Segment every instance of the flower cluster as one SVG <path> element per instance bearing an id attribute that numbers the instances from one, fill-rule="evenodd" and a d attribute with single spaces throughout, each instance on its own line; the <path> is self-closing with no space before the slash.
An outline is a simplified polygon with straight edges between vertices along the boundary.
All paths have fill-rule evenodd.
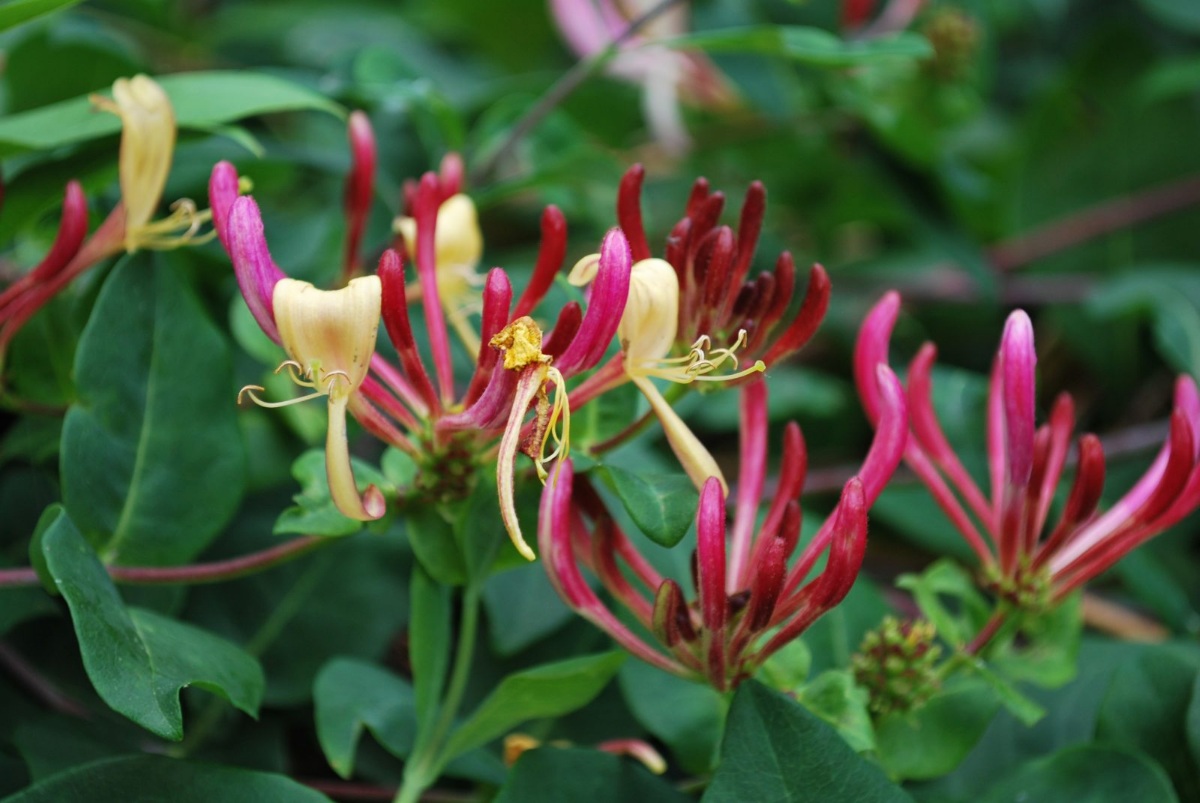
<path id="1" fill-rule="evenodd" d="M 810 272 L 806 292 L 793 320 L 782 325 L 796 291 L 795 263 L 788 251 L 779 255 L 774 270 L 748 278 L 765 211 L 766 192 L 761 183 L 753 182 L 746 194 L 737 231 L 718 223 L 724 207 L 724 194 L 711 191 L 705 178 L 696 180 L 682 219 L 671 229 L 663 258 L 653 257 L 646 237 L 640 202 L 644 168 L 636 164 L 624 175 L 618 193 L 617 216 L 621 230 L 629 241 L 633 260 L 630 296 L 618 333 L 622 350 L 578 388 L 584 399 L 631 380 L 647 399 L 681 465 L 699 489 L 713 475 L 726 487 L 722 471 L 651 380 L 660 379 L 682 386 L 694 383 L 743 382 L 800 349 L 813 335 L 828 307 L 830 284 L 823 267 L 815 264 Z M 594 273 L 595 256 L 582 259 L 571 272 L 571 282 L 585 285 Z M 728 362 L 734 373 L 719 372 Z M 751 364 L 738 372 L 740 361 Z"/>
<path id="2" fill-rule="evenodd" d="M 931 374 L 937 350 L 926 343 L 909 365 L 907 394 L 913 429 L 903 457 L 979 558 L 985 585 L 1005 601 L 1021 609 L 1037 611 L 1051 605 L 1112 566 L 1132 549 L 1181 520 L 1200 505 L 1200 397 L 1194 379 L 1182 375 L 1177 382 L 1169 435 L 1155 461 L 1136 484 L 1105 512 L 1098 512 L 1106 467 L 1101 442 L 1089 433 L 1078 439 L 1075 477 L 1056 525 L 1047 529 L 1047 520 L 1066 466 L 1074 424 L 1074 403 L 1065 392 L 1055 399 L 1047 425 L 1035 427 L 1035 353 L 1032 323 L 1023 311 L 1010 315 L 993 365 L 987 411 L 987 439 L 990 499 L 981 491 L 947 441 L 933 407 Z M 880 420 L 883 401 L 871 380 L 873 367 L 886 361 L 890 336 L 899 312 L 900 296 L 890 292 L 872 309 L 862 325 L 855 356 L 855 373 L 862 402 L 871 420 Z"/>
<path id="3" fill-rule="evenodd" d="M 767 384 L 759 379 L 743 387 L 741 411 L 741 474 L 732 526 L 727 528 L 725 491 L 715 476 L 703 485 L 696 516 L 697 547 L 692 560 L 695 598 L 689 603 L 678 580 L 662 577 L 638 551 L 609 514 L 586 474 L 576 474 L 569 460 L 562 466 L 560 482 L 545 487 L 539 521 L 539 544 L 546 571 L 561 597 L 578 613 L 602 629 L 633 654 L 662 669 L 688 678 L 704 679 L 718 689 L 731 688 L 750 676 L 769 656 L 795 638 L 845 597 L 857 577 L 867 543 L 867 512 L 901 459 L 908 425 L 903 390 L 889 368 L 880 365 L 875 378 L 882 411 L 875 440 L 857 476 L 846 482 L 837 507 L 789 566 L 800 539 L 801 513 L 798 499 L 805 480 L 807 457 L 800 428 L 792 422 L 785 431 L 782 474 L 762 525 L 756 524 L 765 484 L 767 440 Z M 653 648 L 604 605 L 583 576 L 581 565 L 590 570 L 644 629 L 654 634 L 662 650 Z M 823 570 L 808 579 L 821 555 L 828 555 Z"/>
<path id="4" fill-rule="evenodd" d="M 528 453 L 545 479 L 543 464 L 569 449 L 566 379 L 594 367 L 606 352 L 621 319 L 629 289 L 630 255 L 623 234 L 611 231 L 602 244 L 596 281 L 586 313 L 576 304 L 565 305 L 547 336 L 531 315 L 547 291 L 565 253 L 565 221 L 553 206 L 543 213 L 543 244 L 532 279 L 514 307 L 512 285 L 504 269 L 494 268 L 483 280 L 478 334 L 460 305 L 469 283 L 460 279 L 478 261 L 481 241 L 471 201 L 458 192 L 462 170 L 427 174 L 407 192 L 410 215 L 396 224 L 415 260 L 434 370 L 428 371 L 414 335 L 408 309 L 410 291 L 401 254 L 390 248 L 380 258 L 376 275 L 353 278 L 344 289 L 326 291 L 286 277 L 270 256 L 257 203 L 250 197 L 239 197 L 239 180 L 234 166 L 221 162 L 211 174 L 210 197 L 216 229 L 233 262 L 243 296 L 263 331 L 286 350 L 284 363 L 296 384 L 312 389 L 311 395 L 278 403 L 262 402 L 254 386 L 243 391 L 263 406 L 278 406 L 317 396 L 328 397 L 327 473 L 333 501 L 345 515 L 362 520 L 379 518 L 386 508 L 380 490 L 370 486 L 360 493 L 351 468 L 345 428 L 347 411 L 379 439 L 408 453 L 422 469 L 424 498 L 460 496 L 476 462 L 495 458 L 502 517 L 516 548 L 531 561 L 536 556 L 522 538 L 513 498 L 517 451 Z M 374 153 L 365 116 L 352 116 L 350 135 L 355 164 L 346 193 L 348 228 L 345 273 L 354 273 L 370 184 Z M 466 344 L 475 343 L 475 370 L 465 386 L 455 385 L 447 317 Z M 396 352 L 396 363 L 375 350 L 376 330 L 381 317 Z"/>

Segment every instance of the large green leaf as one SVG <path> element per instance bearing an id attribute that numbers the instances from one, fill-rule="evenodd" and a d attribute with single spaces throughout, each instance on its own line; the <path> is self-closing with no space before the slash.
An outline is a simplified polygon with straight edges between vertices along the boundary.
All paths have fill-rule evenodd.
<path id="1" fill-rule="evenodd" d="M 347 779 L 352 775 L 358 742 L 365 727 L 389 753 L 406 759 L 412 751 L 416 730 L 416 713 L 415 696 L 411 684 L 380 667 L 363 661 L 338 658 L 326 665 L 318 676 L 314 686 L 315 719 L 318 739 L 329 763 L 339 775 Z M 496 755 L 480 750 L 462 756 L 446 768 L 445 774 L 493 783 L 503 782 L 507 769 Z"/>
<path id="2" fill-rule="evenodd" d="M 245 482 L 245 450 L 238 427 L 230 357 L 225 339 L 210 321 L 175 265 L 149 254 L 125 260 L 106 280 L 76 353 L 75 373 L 80 399 L 67 413 L 62 440 L 63 500 L 74 521 L 95 545 L 105 561 L 132 564 L 184 563 L 199 553 L 226 524 L 240 502 Z"/>
<path id="3" fill-rule="evenodd" d="M 11 0 L 0 7 L 0 31 L 4 31 L 31 20 L 78 4 L 82 0 Z"/>
<path id="4" fill-rule="evenodd" d="M 257 662 L 240 648 L 208 632 L 146 610 L 126 608 L 102 564 L 66 514 L 62 512 L 40 541 L 47 568 L 70 609 L 85 668 L 96 690 L 110 707 L 161 737 L 177 740 L 183 737 L 183 724 L 178 692 L 191 684 L 217 693 L 248 714 L 256 715 L 264 684 L 263 672 Z"/>
<path id="5" fill-rule="evenodd" d="M 691 480 L 683 474 L 642 475 L 614 466 L 600 468 L 600 474 L 616 494 L 639 529 L 656 543 L 668 547 L 674 546 L 684 537 L 695 518 L 699 497 Z"/>
<path id="6" fill-rule="evenodd" d="M 703 799 L 704 803 L 740 803 L 751 800 L 784 803 L 843 801 L 870 803 L 886 801 L 912 801 L 905 792 L 890 782 L 879 768 L 854 752 L 830 726 L 798 704 L 756 682 L 742 684 L 734 698 L 722 746 L 721 762 Z"/>
<path id="7" fill-rule="evenodd" d="M 17 794 L 5 799 L 3 803 L 128 803 L 132 801 L 170 800 L 175 803 L 329 803 L 329 798 L 285 776 L 236 768 L 187 762 L 160 756 L 144 755 L 103 760 L 79 766 L 50 777 Z"/>
<path id="8" fill-rule="evenodd" d="M 321 95 L 277 76 L 241 71 L 206 71 L 163 76 L 156 79 L 170 98 L 179 127 L 209 130 L 242 118 L 283 111 L 316 110 L 339 115 L 343 113 L 341 107 Z M 120 120 L 115 115 L 96 112 L 86 96 L 0 119 L 0 158 L 30 150 L 43 150 L 84 142 L 120 131 Z"/>
<path id="9" fill-rule="evenodd" d="M 623 652 L 613 652 L 573 658 L 524 670 L 506 677 L 479 707 L 453 734 L 446 746 L 446 755 L 452 757 L 481 746 L 504 734 L 523 722 L 534 719 L 560 716 L 582 707 L 596 696 L 616 673 L 626 656 Z"/>
<path id="10" fill-rule="evenodd" d="M 378 666 L 358 660 L 338 658 L 326 665 L 318 675 L 314 685 L 315 722 L 318 740 L 331 767 L 344 779 L 352 776 L 357 745 L 364 728 L 368 729 L 389 752 L 399 756 L 406 756 L 412 748 L 416 723 L 415 700 L 411 684 Z"/>
<path id="11" fill-rule="evenodd" d="M 495 803 L 652 803 L 686 803 L 690 798 L 651 774 L 638 763 L 602 752 L 548 747 L 527 751 L 521 755 Z"/>
<path id="12" fill-rule="evenodd" d="M 575 616 L 549 583 L 544 566 L 539 561 L 494 574 L 486 580 L 482 593 L 482 599 L 488 614 L 489 640 L 494 651 L 503 656 L 513 655 L 561 628 Z"/>
<path id="13" fill-rule="evenodd" d="M 1069 748 L 1025 765 L 1012 776 L 1002 781 L 980 798 L 981 803 L 1010 803 L 1017 801 L 1084 801 L 1088 803 L 1175 803 L 1178 799 L 1165 772 L 1156 764 L 1139 753 L 1100 745 L 1084 745 Z"/>
<path id="14" fill-rule="evenodd" d="M 1097 737 L 1113 744 L 1141 751 L 1159 763 L 1166 770 L 1183 800 L 1200 799 L 1200 765 L 1196 761 L 1188 741 L 1188 713 L 1200 659 L 1195 653 L 1185 653 L 1168 646 L 1158 646 L 1141 653 L 1124 664 L 1114 676 L 1099 713 L 1096 732 Z"/>

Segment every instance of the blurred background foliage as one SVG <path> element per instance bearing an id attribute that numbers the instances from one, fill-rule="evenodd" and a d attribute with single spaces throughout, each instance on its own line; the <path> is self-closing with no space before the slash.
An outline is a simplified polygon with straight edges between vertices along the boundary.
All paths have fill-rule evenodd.
<path id="1" fill-rule="evenodd" d="M 1038 338 L 1040 412 L 1063 390 L 1075 394 L 1081 427 L 1104 436 L 1111 459 L 1108 486 L 1119 494 L 1148 462 L 1165 432 L 1174 374 L 1200 372 L 1200 12 L 1174 0 L 932 0 L 910 28 L 930 43 L 928 58 L 883 58 L 836 69 L 746 48 L 710 54 L 742 98 L 733 110 L 684 109 L 693 149 L 673 159 L 648 138 L 638 88 L 602 74 L 593 75 L 498 159 L 498 149 L 515 124 L 576 62 L 554 30 L 544 0 L 370 2 L 333 0 L 93 0 L 1 33 L 0 109 L 8 116 L 103 89 L 121 75 L 245 69 L 280 77 L 371 116 L 381 150 L 377 203 L 366 241 L 386 242 L 404 178 L 419 176 L 450 150 L 463 153 L 486 240 L 485 263 L 509 268 L 518 287 L 532 266 L 542 205 L 558 203 L 570 224 L 568 264 L 591 251 L 612 224 L 619 177 L 636 160 L 648 167 L 643 206 L 656 253 L 682 211 L 692 179 L 705 175 L 735 211 L 749 181 L 765 181 L 769 204 L 755 266 L 768 269 L 781 249 L 828 268 L 834 286 L 831 312 L 800 360 L 771 373 L 771 422 L 800 421 L 814 459 L 807 513 L 823 510 L 870 440 L 850 379 L 850 351 L 861 315 L 887 288 L 898 288 L 906 300 L 892 351 L 900 366 L 928 339 L 939 344 L 938 403 L 951 440 L 982 468 L 986 378 L 1006 313 L 1019 305 L 1033 316 Z M 192 589 L 124 589 L 126 600 L 200 625 L 244 645 L 266 668 L 265 708 L 256 724 L 211 697 L 184 695 L 190 729 L 177 752 L 221 763 L 318 779 L 330 777 L 312 728 L 313 685 L 334 657 L 384 662 L 403 674 L 410 553 L 400 540 L 361 536 L 356 546 L 231 583 Z M 341 190 L 349 159 L 342 117 L 308 109 L 182 132 L 166 197 L 203 199 L 212 163 L 227 158 L 253 180 L 277 262 L 295 276 L 328 283 L 338 275 L 342 242 Z M 82 394 L 72 370 L 77 345 L 109 270 L 88 275 L 32 321 L 12 345 L 9 411 L 0 441 L 0 553 L 8 565 L 28 565 L 29 536 L 46 505 L 59 500 L 59 417 L 27 412 L 69 404 Z M 1168 647 L 1125 648 L 1090 635 L 1082 646 L 1080 678 L 1038 698 L 1051 714 L 1030 730 L 1002 711 L 958 771 L 912 790 L 921 800 L 965 800 L 1038 757 L 1100 737 L 1141 749 L 1167 767 L 1177 790 L 1187 790 L 1196 755 L 1113 726 L 1139 679 L 1113 685 L 1132 662 Z M 920 487 L 902 474 L 874 509 L 866 570 L 850 599 L 807 635 L 815 671 L 841 664 L 888 607 L 909 613 L 908 602 L 889 588 L 894 577 L 965 548 Z M 115 136 L 49 149 L 4 148 L 0 274 L 13 277 L 40 258 L 55 234 L 62 184 L 75 176 L 102 210 L 117 202 Z M 591 706 L 539 731 L 583 744 L 649 732 L 687 772 L 705 772 L 716 749 L 712 730 L 694 725 L 716 715 L 704 689 L 670 687 L 641 666 L 630 665 Z M 232 520 L 184 552 L 218 559 L 268 545 L 276 517 L 297 491 L 292 461 L 323 434 L 319 410 L 294 408 L 286 419 L 248 410 L 236 416 L 246 477 L 229 476 L 227 491 L 242 502 Z M 485 656 L 471 682 L 477 700 L 508 671 L 554 657 L 602 649 L 605 639 L 558 603 L 537 565 L 495 575 L 485 590 Z M 147 734 L 111 714 L 81 730 L 63 713 L 46 713 L 16 669 L 0 676 L 0 791 L 10 792 L 84 760 L 143 749 Z M 1194 517 L 1133 555 L 1096 586 L 1098 592 L 1165 625 L 1173 636 L 1191 642 L 1199 630 L 1200 573 Z M 40 590 L 0 591 L 0 645 L 73 699 L 93 699 L 69 624 Z M 262 374 L 262 341 L 241 306 L 226 256 L 213 244 L 161 258 L 185 276 L 233 360 L 229 394 Z M 765 24 L 811 26 L 839 34 L 840 7 L 834 0 L 697 0 L 691 18 L 698 32 Z M 737 394 L 691 395 L 681 409 L 730 465 L 736 460 Z M 359 778 L 394 785 L 400 762 L 366 738 L 355 762 Z M 505 772 L 490 753 L 456 775 L 498 784 Z M 613 457 L 632 465 L 662 459 L 662 444 L 636 442 Z M 655 692 L 681 695 L 676 717 L 655 708 Z M 1180 676 L 1196 672 L 1196 651 L 1182 649 Z"/>

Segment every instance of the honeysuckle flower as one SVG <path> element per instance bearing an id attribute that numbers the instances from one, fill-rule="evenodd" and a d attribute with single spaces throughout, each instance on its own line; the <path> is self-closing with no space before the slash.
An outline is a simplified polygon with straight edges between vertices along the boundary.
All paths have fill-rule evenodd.
<path id="1" fill-rule="evenodd" d="M 257 205 L 252 198 L 239 198 L 237 171 L 226 162 L 215 166 L 209 186 L 217 234 L 231 255 L 242 294 L 263 331 L 286 349 L 299 377 L 320 393 L 326 383 L 332 416 L 349 411 L 368 432 L 412 456 L 419 467 L 419 497 L 447 502 L 468 493 L 474 467 L 495 458 L 502 517 L 516 548 L 528 559 L 536 557 L 522 537 L 513 500 L 517 451 L 530 455 L 541 479 L 554 482 L 543 466 L 569 450 L 569 409 L 566 379 L 596 366 L 611 343 L 629 293 L 629 247 L 618 230 L 605 238 L 598 272 L 586 313 L 576 303 L 565 305 L 547 336 L 531 315 L 548 290 L 565 254 L 565 222 L 557 208 L 547 207 L 542 220 L 543 242 L 530 283 L 514 305 L 511 284 L 504 270 L 495 267 L 484 279 L 474 373 L 464 387 L 456 385 L 451 366 L 451 346 L 440 296 L 434 245 L 448 182 L 431 172 L 406 189 L 416 224 L 416 261 L 421 293 L 411 293 L 400 252 L 385 250 L 375 276 L 352 280 L 350 289 L 367 279 L 377 282 L 380 302 L 372 324 L 381 316 L 398 358 L 395 364 L 366 345 L 365 322 L 350 324 L 337 335 L 337 345 L 361 344 L 341 354 L 354 354 L 352 367 L 321 357 L 321 364 L 339 372 L 329 384 L 328 374 L 307 374 L 302 352 L 313 355 L 317 346 L 332 348 L 333 340 L 297 342 L 281 317 L 281 302 L 308 296 L 278 289 L 292 286 L 269 254 Z M 417 347 L 408 312 L 409 298 L 418 295 L 423 303 L 434 371 L 426 371 L 425 358 Z M 375 307 L 362 304 L 357 317 L 366 321 Z M 339 467 L 348 474 L 348 455 L 338 450 Z M 342 411 L 332 409 L 342 393 L 347 397 Z M 348 498 L 347 515 L 355 515 L 354 500 Z M 332 446 L 343 450 L 344 439 Z M 373 511 L 369 498 L 363 508 Z M 347 489 L 352 482 L 340 476 Z"/>
<path id="2" fill-rule="evenodd" d="M 904 458 L 979 558 L 984 585 L 1008 603 L 1023 610 L 1041 611 L 1104 571 L 1137 546 L 1178 522 L 1200 504 L 1200 395 L 1192 378 L 1182 375 L 1177 381 L 1169 436 L 1151 467 L 1107 512 L 1098 513 L 1106 468 L 1100 440 L 1089 433 L 1078 439 L 1076 475 L 1057 524 L 1047 529 L 1049 512 L 1066 465 L 1074 424 L 1074 404 L 1068 393 L 1057 396 L 1046 425 L 1035 427 L 1035 353 L 1033 327 L 1027 315 L 1019 309 L 1008 318 L 993 367 L 987 410 L 989 498 L 977 486 L 945 438 L 932 404 L 932 370 L 937 348 L 927 342 L 909 365 L 908 396 L 913 431 Z M 856 346 L 855 369 L 860 397 L 869 418 L 876 421 L 880 403 L 878 391 L 867 383 L 875 366 L 886 362 L 890 335 L 898 315 L 900 296 L 889 292 L 866 317 Z"/>
<path id="3" fill-rule="evenodd" d="M 662 577 L 637 550 L 610 515 L 586 475 L 575 474 L 570 460 L 561 463 L 559 482 L 544 487 L 539 522 L 539 546 L 547 574 L 563 601 L 634 655 L 663 670 L 725 690 L 750 677 L 769 656 L 795 638 L 845 597 L 857 576 L 866 546 L 868 510 L 901 460 L 908 428 L 903 389 L 886 365 L 875 371 L 881 414 L 875 439 L 858 475 L 845 484 L 839 504 L 789 568 L 788 564 L 799 543 L 801 519 L 799 501 L 808 462 L 800 429 L 793 422 L 785 431 L 782 475 L 761 526 L 757 524 L 766 473 L 767 390 L 761 379 L 743 386 L 741 475 L 731 533 L 727 529 L 725 492 L 716 476 L 704 482 L 696 517 L 697 546 L 693 561 L 694 602 L 689 603 L 678 581 Z M 624 624 L 600 599 L 584 579 L 580 563 L 596 575 L 606 589 L 659 643 L 658 650 Z M 816 562 L 827 553 L 825 568 L 809 580 Z"/>
<path id="4" fill-rule="evenodd" d="M 798 350 L 813 335 L 827 308 L 830 288 L 826 272 L 818 265 L 812 268 L 806 293 L 796 316 L 775 336 L 790 306 L 795 288 L 795 270 L 790 253 L 781 254 L 774 270 L 747 280 L 765 209 L 765 189 L 756 181 L 747 192 L 738 232 L 717 223 L 725 201 L 722 193 L 710 193 L 706 180 L 697 180 L 683 218 L 673 229 L 663 258 L 653 258 L 646 238 L 639 201 L 644 169 L 637 164 L 624 175 L 618 195 L 617 218 L 630 243 L 633 259 L 630 299 L 618 331 L 622 352 L 578 389 L 582 398 L 627 380 L 633 381 L 647 398 L 681 464 L 698 488 L 712 475 L 725 482 L 713 458 L 677 414 L 651 380 L 659 379 L 677 383 L 743 381 Z M 594 270 L 595 256 L 580 260 L 569 277 L 573 284 L 586 284 Z"/>
<path id="5" fill-rule="evenodd" d="M 114 82 L 111 99 L 100 95 L 91 95 L 90 100 L 97 109 L 117 115 L 123 124 L 119 161 L 119 178 L 124 216 L 124 250 L 131 253 L 143 248 L 154 249 L 173 248 L 193 240 L 201 225 L 211 217 L 208 211 L 199 211 L 191 200 L 183 199 L 174 203 L 170 216 L 158 221 L 153 221 L 171 166 L 176 135 L 175 116 L 169 98 L 159 85 L 147 76 L 139 74 L 130 79 L 120 78 Z"/>
<path id="6" fill-rule="evenodd" d="M 604 52 L 614 41 L 619 42 L 618 51 L 607 66 L 609 74 L 642 87 L 643 111 L 653 138 L 669 154 L 681 154 L 690 148 L 690 139 L 683 123 L 680 101 L 721 110 L 736 106 L 737 97 L 729 82 L 702 53 L 674 49 L 654 42 L 688 33 L 689 26 L 687 5 L 678 4 L 645 23 L 636 35 L 626 36 L 630 23 L 652 9 L 655 3 L 643 0 L 549 0 L 552 17 L 564 41 L 581 58 L 589 58 Z"/>
<path id="7" fill-rule="evenodd" d="M 122 200 L 89 238 L 86 201 L 76 182 L 68 184 L 59 236 L 43 263 L 0 294 L 0 366 L 9 343 L 23 324 L 81 273 L 97 263 L 124 251 L 132 253 L 140 249 L 169 249 L 206 240 L 210 235 L 198 235 L 200 226 L 210 218 L 208 210 L 200 211 L 188 198 L 176 202 L 169 217 L 153 221 L 171 165 L 176 132 L 174 114 L 168 98 L 159 85 L 143 74 L 119 79 L 114 83 L 112 99 L 94 94 L 90 100 L 98 109 L 118 115 L 122 124 L 118 171 Z"/>

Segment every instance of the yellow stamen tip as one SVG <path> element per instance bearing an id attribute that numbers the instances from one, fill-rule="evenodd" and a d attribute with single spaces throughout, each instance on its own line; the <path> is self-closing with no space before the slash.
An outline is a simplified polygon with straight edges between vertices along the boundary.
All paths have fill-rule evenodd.
<path id="1" fill-rule="evenodd" d="M 503 367 L 507 370 L 519 370 L 530 364 L 539 363 L 549 363 L 551 358 L 541 352 L 542 332 L 532 318 L 524 316 L 515 320 L 495 335 L 488 344 L 504 351 Z"/>

